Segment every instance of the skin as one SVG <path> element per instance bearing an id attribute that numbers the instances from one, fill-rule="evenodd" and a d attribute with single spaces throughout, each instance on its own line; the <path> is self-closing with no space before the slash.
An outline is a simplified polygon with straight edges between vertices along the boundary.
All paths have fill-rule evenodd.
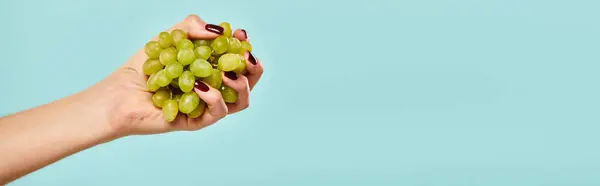
<path id="1" fill-rule="evenodd" d="M 236 90 L 239 95 L 239 100 L 232 104 L 226 104 L 223 100 L 219 91 L 211 87 L 207 93 L 194 88 L 199 97 L 207 103 L 207 110 L 199 117 L 194 119 L 188 118 L 184 115 L 179 115 L 176 120 L 170 123 L 164 121 L 161 109 L 154 107 L 150 100 L 152 95 L 145 87 L 147 76 L 143 75 L 142 66 L 147 58 L 142 48 L 137 52 L 122 66 L 103 80 L 83 91 L 56 101 L 0 118 L 0 175 L 0 185 L 7 184 L 19 178 L 80 151 L 127 136 L 155 134 L 179 131 L 195 131 L 215 123 L 226 116 L 248 108 L 250 91 L 259 80 L 263 72 L 263 66 L 258 57 L 256 66 L 247 62 L 248 75 L 238 75 L 237 80 L 232 80 L 223 75 L 224 84 Z M 199 16 L 191 15 L 167 30 L 169 32 L 175 29 L 182 29 L 193 39 L 213 39 L 219 35 L 203 29 L 206 24 Z M 240 40 L 248 40 L 239 28 L 233 35 Z"/>

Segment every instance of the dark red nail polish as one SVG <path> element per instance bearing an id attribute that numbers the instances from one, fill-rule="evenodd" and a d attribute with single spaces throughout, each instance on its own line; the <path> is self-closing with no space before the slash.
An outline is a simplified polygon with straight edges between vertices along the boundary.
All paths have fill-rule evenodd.
<path id="1" fill-rule="evenodd" d="M 247 39 L 248 37 L 247 33 L 245 29 L 241 29 L 241 30 L 244 34 L 244 38 Z"/>
<path id="2" fill-rule="evenodd" d="M 205 27 L 205 29 L 209 31 L 217 34 L 222 35 L 224 31 L 224 28 L 218 25 L 210 24 L 206 24 Z"/>
<path id="3" fill-rule="evenodd" d="M 247 52 L 249 53 L 249 57 L 248 58 L 249 62 L 253 64 L 254 65 L 258 64 L 257 63 L 255 58 L 252 54 L 251 52 Z"/>
<path id="4" fill-rule="evenodd" d="M 203 92 L 208 92 L 209 90 L 209 88 L 205 83 L 198 81 L 194 83 L 195 88 L 196 88 Z"/>
<path id="5" fill-rule="evenodd" d="M 236 73 L 234 72 L 228 71 L 230 72 L 225 72 L 224 75 L 228 78 L 232 80 L 237 80 L 238 78 Z"/>

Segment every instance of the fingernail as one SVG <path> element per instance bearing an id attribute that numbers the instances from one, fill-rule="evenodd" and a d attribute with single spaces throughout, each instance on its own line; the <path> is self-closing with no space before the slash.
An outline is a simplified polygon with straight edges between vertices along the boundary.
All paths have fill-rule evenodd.
<path id="1" fill-rule="evenodd" d="M 249 53 L 249 58 L 248 58 L 251 64 L 252 63 L 254 65 L 258 64 L 257 63 L 255 58 L 252 54 L 251 52 L 247 52 Z"/>
<path id="2" fill-rule="evenodd" d="M 248 37 L 247 33 L 245 29 L 241 29 L 241 30 L 244 34 L 244 38 L 247 39 Z"/>
<path id="3" fill-rule="evenodd" d="M 225 72 L 224 75 L 228 78 L 232 80 L 237 80 L 238 78 L 236 73 L 231 71 L 227 72 Z"/>
<path id="4" fill-rule="evenodd" d="M 205 83 L 198 81 L 196 83 L 195 81 L 194 87 L 198 89 L 203 92 L 208 92 L 209 90 L 209 88 Z"/>
<path id="5" fill-rule="evenodd" d="M 205 29 L 209 31 L 217 34 L 222 35 L 224 31 L 224 28 L 220 26 L 212 24 L 206 24 L 205 27 Z"/>

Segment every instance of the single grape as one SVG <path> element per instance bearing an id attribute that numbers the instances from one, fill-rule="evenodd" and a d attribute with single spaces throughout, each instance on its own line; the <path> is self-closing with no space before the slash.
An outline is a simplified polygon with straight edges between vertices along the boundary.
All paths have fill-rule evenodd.
<path id="1" fill-rule="evenodd" d="M 183 65 L 182 65 L 178 63 L 172 63 L 168 65 L 167 65 L 164 70 L 165 70 L 165 74 L 167 78 L 172 79 L 179 77 L 182 74 L 183 70 Z"/>
<path id="2" fill-rule="evenodd" d="M 179 111 L 178 108 L 179 108 L 178 103 L 176 100 L 170 99 L 168 100 L 167 100 L 163 103 L 162 108 L 164 118 L 167 122 L 171 122 L 174 121 L 177 116 Z"/>
<path id="3" fill-rule="evenodd" d="M 143 70 L 144 74 L 149 75 L 153 74 L 157 72 L 162 69 L 164 67 L 158 59 L 149 58 L 148 61 L 147 59 L 143 65 Z"/>
<path id="4" fill-rule="evenodd" d="M 170 47 L 173 43 L 173 37 L 167 32 L 161 32 L 158 37 L 158 42 L 161 47 L 164 48 Z"/>
<path id="5" fill-rule="evenodd" d="M 228 38 L 229 42 L 229 47 L 227 51 L 229 53 L 234 53 L 239 54 L 242 49 L 242 45 L 240 41 L 236 38 L 231 37 L 233 38 Z"/>
<path id="6" fill-rule="evenodd" d="M 182 49 L 186 48 L 193 49 L 194 47 L 194 45 L 190 40 L 186 39 L 182 39 L 178 42 L 177 42 L 176 46 L 177 50 L 181 51 Z"/>
<path id="7" fill-rule="evenodd" d="M 165 74 L 165 70 L 164 69 L 159 71 L 156 74 L 156 85 L 161 86 L 159 87 L 164 87 L 168 85 L 169 85 L 172 80 L 172 79 L 167 77 Z"/>
<path id="8" fill-rule="evenodd" d="M 187 92 L 182 95 L 179 101 L 179 111 L 186 114 L 190 113 L 198 106 L 200 99 L 197 93 L 193 92 Z"/>
<path id="9" fill-rule="evenodd" d="M 195 57 L 194 51 L 190 48 L 184 48 L 178 52 L 177 59 L 180 64 L 184 65 L 188 65 L 193 62 L 196 58 Z"/>
<path id="10" fill-rule="evenodd" d="M 233 53 L 225 53 L 227 54 L 223 54 L 218 60 L 218 66 L 219 70 L 224 71 L 232 71 L 237 68 L 240 65 L 242 58 L 239 54 Z"/>
<path id="11" fill-rule="evenodd" d="M 220 90 L 223 100 L 227 103 L 234 103 L 236 102 L 238 98 L 238 94 L 233 88 L 223 85 Z"/>
<path id="12" fill-rule="evenodd" d="M 145 46 L 145 54 L 150 58 L 158 58 L 162 49 L 157 41 L 149 41 Z"/>
<path id="13" fill-rule="evenodd" d="M 216 38 L 216 39 L 212 41 L 211 46 L 214 52 L 214 54 L 219 55 L 225 53 L 228 49 L 229 42 L 227 37 L 223 35 Z"/>
<path id="14" fill-rule="evenodd" d="M 186 34 L 183 30 L 179 29 L 176 29 L 172 31 L 171 34 L 173 38 L 173 42 L 174 44 L 178 43 L 181 39 L 187 39 L 187 32 Z"/>
<path id="15" fill-rule="evenodd" d="M 157 107 L 161 108 L 166 100 L 169 100 L 171 97 L 171 92 L 169 88 L 161 88 L 155 92 L 152 97 L 152 103 Z"/>
<path id="16" fill-rule="evenodd" d="M 208 46 L 199 46 L 194 49 L 195 54 L 196 58 L 199 59 L 207 60 L 211 57 L 212 51 L 212 49 Z"/>
<path id="17" fill-rule="evenodd" d="M 252 49 L 252 45 L 247 41 L 241 41 L 242 50 L 245 51 L 250 51 L 251 53 Z"/>
<path id="18" fill-rule="evenodd" d="M 246 73 L 246 61 L 243 57 L 241 61 L 240 62 L 240 63 L 237 68 L 233 70 L 236 74 L 242 74 L 242 75 Z"/>
<path id="19" fill-rule="evenodd" d="M 184 92 L 189 92 L 193 89 L 195 81 L 195 77 L 192 72 L 188 71 L 184 71 L 179 78 L 178 83 L 180 90 Z"/>
<path id="20" fill-rule="evenodd" d="M 229 37 L 233 36 L 232 35 L 232 28 L 230 24 L 231 23 L 225 22 L 223 22 L 218 25 L 224 28 L 224 30 L 223 35 Z"/>
<path id="21" fill-rule="evenodd" d="M 210 76 L 212 72 L 212 65 L 208 62 L 205 60 L 200 59 L 196 59 L 189 67 L 191 72 L 197 77 L 201 77 L 202 78 Z"/>
<path id="22" fill-rule="evenodd" d="M 203 81 L 212 87 L 216 89 L 219 89 L 222 83 L 222 72 L 218 69 L 212 69 L 212 71 L 211 75 L 203 79 Z"/>
<path id="23" fill-rule="evenodd" d="M 177 50 L 173 47 L 169 47 L 169 48 L 164 49 L 161 51 L 159 59 L 162 64 L 166 66 L 168 64 L 177 62 L 177 54 L 178 54 Z"/>
<path id="24" fill-rule="evenodd" d="M 158 90 L 160 87 L 160 86 L 156 84 L 156 79 L 157 81 L 156 75 L 159 73 L 155 73 L 151 75 L 150 76 L 147 81 L 147 87 L 148 91 L 154 92 Z"/>
<path id="25" fill-rule="evenodd" d="M 197 117 L 201 116 L 205 109 L 206 105 L 206 103 L 202 100 L 200 98 L 199 103 L 193 111 L 187 114 L 188 117 L 193 118 L 199 118 Z"/>
<path id="26" fill-rule="evenodd" d="M 194 40 L 193 42 L 195 47 L 202 46 L 210 46 L 210 42 L 212 41 L 208 40 Z"/>

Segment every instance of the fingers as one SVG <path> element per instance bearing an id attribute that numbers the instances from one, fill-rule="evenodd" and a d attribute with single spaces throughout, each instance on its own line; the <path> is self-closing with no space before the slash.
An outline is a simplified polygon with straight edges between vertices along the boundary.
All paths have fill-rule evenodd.
<path id="1" fill-rule="evenodd" d="M 245 41 L 249 40 L 247 33 L 244 29 L 236 29 L 233 34 L 234 37 L 241 41 Z"/>
<path id="2" fill-rule="evenodd" d="M 253 88 L 257 83 L 261 77 L 264 71 L 263 65 L 262 64 L 259 59 L 254 56 L 251 52 L 246 52 L 245 55 L 246 59 L 247 71 L 246 77 L 247 76 L 250 89 L 251 91 Z"/>
<path id="3" fill-rule="evenodd" d="M 224 29 L 217 25 L 212 24 L 208 24 L 197 15 L 191 14 L 193 15 L 188 15 L 185 19 L 167 30 L 164 32 L 170 32 L 176 29 L 180 29 L 187 33 L 188 33 L 188 39 L 213 39 L 223 34 Z M 155 36 L 154 40 L 157 40 L 158 36 Z"/>
<path id="4" fill-rule="evenodd" d="M 246 74 L 250 88 L 251 89 L 256 85 L 262 75 L 264 71 L 263 66 L 259 59 L 254 56 L 251 52 L 246 52 L 245 54 L 247 69 L 248 73 Z M 250 42 L 250 38 L 249 38 L 247 33 L 246 30 L 242 29 L 236 29 L 233 35 L 235 37 L 239 40 L 241 41 L 245 41 Z"/>
<path id="5" fill-rule="evenodd" d="M 211 87 L 200 81 L 198 81 L 195 86 L 194 91 L 199 95 L 200 99 L 206 103 L 206 107 L 204 112 L 201 116 L 196 118 L 182 117 L 183 118 L 187 118 L 187 126 L 183 126 L 183 130 L 198 130 L 218 121 L 226 116 L 228 112 L 228 109 L 223 99 L 221 94 L 218 90 Z"/>
<path id="6" fill-rule="evenodd" d="M 187 27 L 187 31 L 185 28 L 183 30 L 187 32 L 190 39 L 213 39 L 223 34 L 224 28 L 220 26 L 212 24 L 208 24 L 203 21 L 199 16 L 195 15 L 190 15 L 183 21 L 186 22 Z"/>
<path id="7" fill-rule="evenodd" d="M 249 94 L 250 90 L 248 82 L 248 80 L 245 76 L 241 75 L 236 75 L 236 73 L 230 72 L 225 72 L 223 76 L 223 83 L 237 92 L 238 96 L 238 100 L 234 103 L 229 103 L 227 104 L 228 108 L 228 113 L 231 114 L 238 112 L 245 109 L 249 107 Z"/>

